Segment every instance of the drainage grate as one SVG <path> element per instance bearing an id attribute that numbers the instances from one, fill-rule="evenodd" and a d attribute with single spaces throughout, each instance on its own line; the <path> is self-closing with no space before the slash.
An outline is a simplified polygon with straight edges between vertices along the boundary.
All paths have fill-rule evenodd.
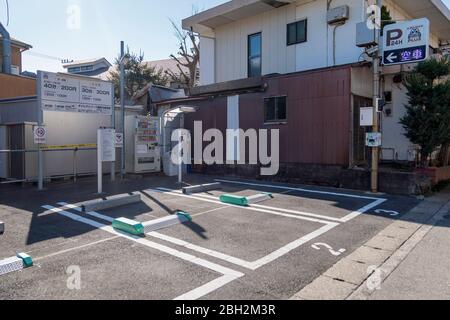
<path id="1" fill-rule="evenodd" d="M 17 257 L 13 257 L 0 261 L 0 276 L 3 275 L 13 272 L 18 271 L 23 269 L 23 260 Z"/>

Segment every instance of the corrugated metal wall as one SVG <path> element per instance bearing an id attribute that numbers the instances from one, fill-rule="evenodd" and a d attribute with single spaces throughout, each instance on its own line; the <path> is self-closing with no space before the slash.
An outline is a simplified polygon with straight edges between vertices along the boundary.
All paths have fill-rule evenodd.
<path id="1" fill-rule="evenodd" d="M 261 129 L 280 129 L 280 163 L 296 163 L 349 166 L 349 150 L 351 126 L 351 66 L 344 67 L 265 78 L 268 88 L 266 92 L 244 94 L 240 96 L 240 128 L 246 130 L 250 128 Z M 227 125 L 227 105 L 226 96 L 194 103 L 201 107 L 198 113 L 186 115 L 185 127 L 193 131 L 193 121 L 203 120 L 203 129 L 216 128 L 224 132 Z M 279 125 L 264 125 L 264 97 L 279 96 L 287 95 L 287 123 Z"/>

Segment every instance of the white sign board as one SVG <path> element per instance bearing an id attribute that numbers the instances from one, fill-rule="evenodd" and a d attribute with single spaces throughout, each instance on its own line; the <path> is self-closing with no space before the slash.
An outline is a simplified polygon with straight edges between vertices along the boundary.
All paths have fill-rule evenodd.
<path id="1" fill-rule="evenodd" d="M 124 139 L 123 138 L 123 133 L 115 133 L 115 144 L 116 148 L 122 148 L 123 146 Z"/>
<path id="2" fill-rule="evenodd" d="M 360 108 L 360 125 L 361 127 L 368 126 L 373 126 L 374 123 L 373 118 L 373 108 L 371 107 L 367 107 L 369 108 Z"/>
<path id="3" fill-rule="evenodd" d="M 395 23 L 385 26 L 383 30 L 384 39 L 382 56 L 384 65 L 393 65 L 409 63 L 414 63 L 426 60 L 428 57 L 429 51 L 430 23 L 427 18 Z"/>
<path id="4" fill-rule="evenodd" d="M 37 91 L 40 92 L 41 106 L 44 111 L 72 112 L 79 113 L 112 115 L 113 103 L 113 87 L 112 83 L 94 79 L 76 77 L 71 75 L 39 71 L 38 73 L 40 86 Z"/>
<path id="5" fill-rule="evenodd" d="M 366 146 L 369 147 L 378 147 L 382 146 L 382 134 L 380 133 L 375 133 L 371 132 L 373 133 L 367 133 L 366 136 Z"/>
<path id="6" fill-rule="evenodd" d="M 33 130 L 34 134 L 34 143 L 37 144 L 46 144 L 47 142 L 47 131 L 45 126 L 34 126 Z"/>
<path id="7" fill-rule="evenodd" d="M 98 129 L 98 147 L 99 159 L 103 162 L 116 162 L 115 141 L 115 129 Z"/>

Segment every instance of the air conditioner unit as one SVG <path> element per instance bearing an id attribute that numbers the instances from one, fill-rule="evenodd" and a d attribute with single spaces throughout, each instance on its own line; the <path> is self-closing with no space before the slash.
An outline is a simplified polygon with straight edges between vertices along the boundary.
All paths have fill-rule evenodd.
<path id="1" fill-rule="evenodd" d="M 341 22 L 344 22 L 349 19 L 350 11 L 348 4 L 347 5 L 341 6 L 334 8 L 330 9 L 327 14 L 327 20 L 328 24 L 333 24 Z"/>

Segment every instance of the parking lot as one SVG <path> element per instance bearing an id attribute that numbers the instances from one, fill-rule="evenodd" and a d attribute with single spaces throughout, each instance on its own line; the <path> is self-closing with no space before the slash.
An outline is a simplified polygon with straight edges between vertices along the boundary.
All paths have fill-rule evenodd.
<path id="1" fill-rule="evenodd" d="M 30 187 L 8 187 L 2 190 L 0 198 L 0 220 L 5 222 L 6 232 L 0 238 L 0 260 L 12 256 L 17 252 L 26 252 L 34 258 L 35 266 L 21 271 L 0 276 L 0 299 L 288 299 L 348 254 L 352 252 L 419 203 L 415 198 L 371 194 L 346 190 L 233 179 L 193 175 L 185 183 L 193 185 L 220 181 L 222 188 L 208 192 L 185 195 L 173 179 L 158 176 L 106 184 L 105 189 L 108 196 L 135 192 L 141 193 L 141 202 L 102 211 L 84 213 L 80 212 L 80 203 L 100 197 L 95 194 L 95 181 L 87 178 L 76 184 L 65 182 L 52 184 L 42 193 Z M 148 233 L 144 237 L 132 236 L 111 227 L 112 219 L 123 217 L 144 223 L 174 214 L 177 210 L 191 214 L 191 221 Z M 224 194 L 250 196 L 270 192 L 272 198 L 260 203 L 243 206 L 225 204 L 218 198 Z"/>

